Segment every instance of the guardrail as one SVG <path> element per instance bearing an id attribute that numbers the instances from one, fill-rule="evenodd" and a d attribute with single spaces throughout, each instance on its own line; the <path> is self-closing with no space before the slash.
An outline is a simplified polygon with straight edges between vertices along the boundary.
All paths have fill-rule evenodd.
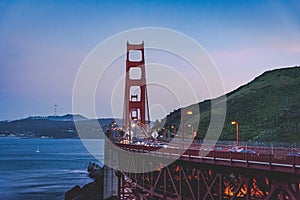
<path id="1" fill-rule="evenodd" d="M 133 152 L 142 153 L 146 153 L 150 155 L 162 157 L 171 158 L 177 157 L 181 160 L 185 160 L 193 162 L 200 162 L 204 163 L 225 165 L 230 166 L 243 167 L 275 171 L 294 173 L 300 174 L 300 157 L 296 156 L 285 155 L 265 153 L 250 153 L 232 152 L 212 150 L 212 151 L 197 149 L 198 148 L 183 150 L 185 149 L 170 147 L 163 148 L 151 146 L 138 145 L 126 144 L 122 144 L 116 143 L 116 145 L 124 150 Z"/>

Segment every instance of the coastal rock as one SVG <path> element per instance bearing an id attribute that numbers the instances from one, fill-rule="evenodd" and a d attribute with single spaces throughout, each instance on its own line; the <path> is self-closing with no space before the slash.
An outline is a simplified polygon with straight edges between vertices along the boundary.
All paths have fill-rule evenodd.
<path id="1" fill-rule="evenodd" d="M 76 199 L 76 197 L 80 196 L 81 190 L 83 189 L 79 188 L 81 187 L 77 185 L 75 186 L 71 189 L 72 190 L 67 191 L 65 195 L 65 199 L 68 200 Z"/>
<path id="2" fill-rule="evenodd" d="M 74 187 L 65 194 L 65 200 L 96 200 L 103 199 L 103 196 L 102 185 L 96 182 L 92 182 L 83 186 L 83 188 L 81 188 L 78 186 L 76 186 Z"/>
<path id="3" fill-rule="evenodd" d="M 94 163 L 89 163 L 88 170 L 87 170 L 89 173 L 89 177 L 94 179 L 96 183 L 97 182 L 101 182 L 103 179 L 103 168 L 98 165 Z"/>
<path id="4" fill-rule="evenodd" d="M 95 180 L 94 181 L 85 185 L 81 188 L 77 185 L 70 190 L 65 193 L 65 200 L 96 200 L 103 199 L 103 168 L 94 163 L 90 163 L 88 167 L 89 177 L 93 178 Z"/>

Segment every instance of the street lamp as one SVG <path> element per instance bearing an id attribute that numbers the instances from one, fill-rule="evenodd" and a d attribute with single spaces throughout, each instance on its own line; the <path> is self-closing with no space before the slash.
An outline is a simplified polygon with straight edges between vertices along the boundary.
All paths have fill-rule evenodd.
<path id="1" fill-rule="evenodd" d="M 173 125 L 171 125 L 170 128 L 173 129 L 173 133 L 176 134 L 176 127 Z"/>
<path id="2" fill-rule="evenodd" d="M 193 114 L 192 110 L 188 110 L 183 114 L 181 114 L 182 128 L 182 146 L 184 149 L 184 116 L 187 115 L 192 115 Z"/>
<path id="3" fill-rule="evenodd" d="M 192 124 L 188 124 L 188 127 L 191 127 L 192 133 L 192 137 L 191 135 L 192 139 L 193 140 L 196 135 L 194 131 L 194 126 Z"/>
<path id="4" fill-rule="evenodd" d="M 173 134 L 170 134 L 174 136 L 174 138 L 176 137 L 176 126 L 172 125 L 170 126 L 171 129 L 173 129 Z M 175 140 L 175 139 L 174 140 Z"/>
<path id="5" fill-rule="evenodd" d="M 234 121 L 231 122 L 231 124 L 236 126 L 236 145 L 238 148 L 239 144 L 239 126 L 238 122 L 234 120 Z"/>

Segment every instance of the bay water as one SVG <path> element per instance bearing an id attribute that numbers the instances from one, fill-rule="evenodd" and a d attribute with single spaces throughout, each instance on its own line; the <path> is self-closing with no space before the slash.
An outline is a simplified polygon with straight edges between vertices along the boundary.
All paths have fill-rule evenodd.
<path id="1" fill-rule="evenodd" d="M 51 139 L 33 138 L 25 139 L 14 137 L 0 137 L 0 200 L 34 200 L 36 199 L 41 200 L 45 199 L 49 200 L 64 199 L 64 193 L 76 185 L 82 186 L 94 180 L 88 177 L 87 168 L 89 162 L 95 162 L 101 166 L 103 162 L 104 152 L 104 140 L 84 140 L 84 143 L 79 139 Z M 97 151 L 97 157 L 94 152 L 92 156 L 83 143 L 89 144 L 89 147 L 94 146 Z"/>

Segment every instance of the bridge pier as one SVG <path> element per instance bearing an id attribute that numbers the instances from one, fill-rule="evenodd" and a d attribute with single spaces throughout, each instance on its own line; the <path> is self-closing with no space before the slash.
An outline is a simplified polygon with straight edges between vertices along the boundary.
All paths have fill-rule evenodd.
<path id="1" fill-rule="evenodd" d="M 114 168 L 111 167 L 115 167 L 118 166 L 118 154 L 114 150 L 109 147 L 112 146 L 108 143 L 110 143 L 106 137 L 105 139 L 104 158 L 105 163 L 104 167 L 103 186 L 103 199 L 107 199 L 111 197 L 117 197 L 119 192 L 118 179 L 116 175 L 116 171 L 117 172 Z"/>

